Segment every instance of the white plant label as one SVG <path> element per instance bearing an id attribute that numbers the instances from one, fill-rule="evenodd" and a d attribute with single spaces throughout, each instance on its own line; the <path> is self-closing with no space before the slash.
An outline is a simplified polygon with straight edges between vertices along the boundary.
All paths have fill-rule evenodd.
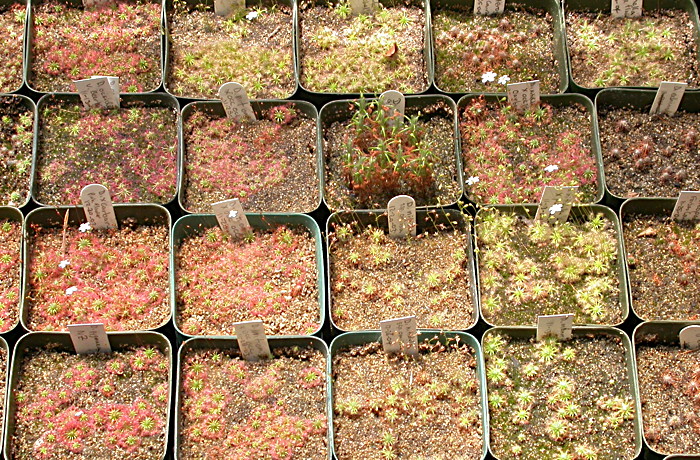
<path id="1" fill-rule="evenodd" d="M 570 212 L 578 190 L 578 186 L 545 186 L 542 194 L 535 218 L 561 223 L 566 222 Z"/>
<path id="2" fill-rule="evenodd" d="M 104 353 L 111 353 L 111 347 L 103 323 L 91 323 L 89 324 L 71 324 L 67 326 L 69 331 L 70 337 L 75 349 L 76 353 L 81 354 Z"/>
<path id="3" fill-rule="evenodd" d="M 494 15 L 503 13 L 505 4 L 505 0 L 475 0 L 474 5 L 474 15 Z"/>
<path id="4" fill-rule="evenodd" d="M 393 127 L 402 125 L 405 112 L 405 97 L 401 92 L 393 90 L 388 90 L 380 95 L 379 99 L 381 105 L 387 109 L 387 116 L 395 118 L 388 121 L 388 124 Z"/>
<path id="5" fill-rule="evenodd" d="M 233 82 L 228 82 L 221 86 L 219 90 L 219 96 L 229 119 L 230 118 L 238 121 L 251 120 L 255 120 L 256 117 L 246 91 L 239 83 Z"/>
<path id="6" fill-rule="evenodd" d="M 112 100 L 116 108 L 120 106 L 120 86 L 119 77 L 113 76 L 93 75 L 90 79 L 102 78 L 106 78 L 109 86 L 111 90 Z"/>
<path id="7" fill-rule="evenodd" d="M 352 15 L 356 16 L 361 14 L 371 16 L 378 8 L 379 0 L 350 0 L 349 3 Z"/>
<path id="8" fill-rule="evenodd" d="M 672 219 L 680 221 L 687 220 L 700 220 L 700 191 L 680 191 L 677 201 L 672 213 Z"/>
<path id="9" fill-rule="evenodd" d="M 700 325 L 694 325 L 683 328 L 680 332 L 679 337 L 680 343 L 682 348 L 696 349 L 700 347 Z"/>
<path id="10" fill-rule="evenodd" d="M 80 195 L 86 217 L 92 228 L 97 229 L 117 229 L 118 225 L 110 194 L 106 187 L 100 184 L 90 184 L 83 188 Z"/>
<path id="11" fill-rule="evenodd" d="M 250 225 L 238 199 L 231 199 L 213 203 L 211 206 L 214 214 L 215 214 L 220 227 L 234 239 L 240 239 L 244 237 L 246 233 L 250 231 Z"/>
<path id="12" fill-rule="evenodd" d="M 219 16 L 228 16 L 233 13 L 246 9 L 245 0 L 214 0 L 214 4 L 215 14 Z"/>
<path id="13" fill-rule="evenodd" d="M 661 82 L 650 110 L 650 115 L 663 114 L 671 116 L 675 114 L 680 104 L 687 86 L 687 83 L 679 82 Z"/>
<path id="14" fill-rule="evenodd" d="M 615 18 L 620 18 L 637 17 L 642 16 L 643 0 L 611 0 L 611 16 Z"/>
<path id="15" fill-rule="evenodd" d="M 240 351 L 244 359 L 250 361 L 257 361 L 262 358 L 266 358 L 271 356 L 269 345 L 265 332 L 263 323 L 260 319 L 253 321 L 247 321 L 234 323 L 235 332 Z"/>
<path id="16" fill-rule="evenodd" d="M 415 201 L 412 197 L 405 195 L 400 195 L 393 198 L 389 201 L 387 210 L 389 234 L 391 238 L 403 238 L 416 235 L 416 212 Z"/>
<path id="17" fill-rule="evenodd" d="M 540 84 L 539 80 L 507 84 L 507 99 L 509 104 L 514 107 L 516 111 L 525 112 L 540 102 Z"/>
<path id="18" fill-rule="evenodd" d="M 387 353 L 397 353 L 401 352 L 405 353 L 414 354 L 418 354 L 417 328 L 415 316 L 405 317 L 380 321 L 380 325 L 383 349 Z"/>
<path id="19" fill-rule="evenodd" d="M 74 84 L 84 105 L 88 109 L 106 109 L 119 108 L 119 101 L 118 94 L 115 96 L 108 77 L 97 77 L 88 79 L 74 81 Z"/>
<path id="20" fill-rule="evenodd" d="M 572 314 L 560 314 L 558 315 L 543 315 L 537 316 L 537 329 L 536 338 L 538 342 L 548 336 L 553 336 L 561 340 L 569 340 L 572 336 L 572 331 L 574 315 Z"/>

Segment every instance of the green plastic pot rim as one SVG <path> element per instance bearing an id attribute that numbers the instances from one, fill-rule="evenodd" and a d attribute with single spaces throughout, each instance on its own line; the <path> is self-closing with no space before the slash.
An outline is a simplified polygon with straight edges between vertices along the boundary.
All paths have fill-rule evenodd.
<path id="1" fill-rule="evenodd" d="M 622 315 L 621 321 L 613 324 L 581 324 L 575 323 L 574 328 L 588 327 L 593 328 L 620 328 L 628 318 L 631 308 L 628 281 L 628 273 L 624 249 L 621 223 L 616 213 L 606 206 L 598 204 L 586 204 L 584 205 L 573 205 L 571 212 L 572 217 L 582 213 L 589 209 L 593 212 L 601 212 L 605 218 L 612 222 L 616 235 L 618 253 L 617 274 L 619 284 L 619 304 Z M 519 215 L 530 215 L 534 218 L 538 205 L 528 204 L 508 204 L 506 205 L 491 205 L 482 207 L 478 210 L 473 224 L 474 232 L 474 249 L 475 253 L 474 260 L 477 277 L 479 281 L 479 293 L 481 296 L 480 279 L 477 218 L 483 210 L 495 210 L 512 213 Z M 511 326 L 494 324 L 485 319 L 481 310 L 480 311 L 482 320 L 491 328 L 529 328 L 534 327 L 529 325 L 515 325 Z"/>
<path id="2" fill-rule="evenodd" d="M 573 103 L 580 103 L 586 110 L 590 124 L 591 143 L 590 148 L 595 165 L 597 178 L 596 193 L 593 201 L 580 204 L 583 205 L 601 204 L 605 195 L 606 188 L 599 132 L 598 119 L 596 107 L 592 100 L 584 94 L 570 93 L 564 94 L 542 94 L 541 101 L 556 107 L 569 105 Z M 485 98 L 487 102 L 498 102 L 506 96 L 502 93 L 468 93 L 457 100 L 457 107 L 456 116 L 458 127 L 458 135 L 457 140 L 459 152 L 460 162 L 463 156 L 461 139 L 462 133 L 459 125 L 461 121 L 460 112 L 466 105 L 468 101 L 481 97 Z M 470 200 L 480 206 L 491 206 L 491 204 L 485 203 L 479 203 L 472 200 L 466 192 L 466 185 L 463 185 L 463 194 Z M 534 203 L 518 203 L 521 204 L 536 204 Z M 464 169 L 463 163 L 461 168 Z"/>
<path id="3" fill-rule="evenodd" d="M 225 348 L 235 350 L 239 349 L 236 337 L 193 337 L 186 340 L 181 344 L 177 352 L 178 371 L 176 376 L 175 391 L 174 445 L 174 458 L 181 458 L 180 451 L 180 431 L 182 423 L 181 416 L 181 392 L 182 386 L 181 371 L 185 353 L 197 349 Z M 323 354 L 327 369 L 330 356 L 328 347 L 322 339 L 312 336 L 292 335 L 294 336 L 276 336 L 267 338 L 271 349 L 293 346 L 306 346 L 319 351 Z M 331 419 L 332 409 L 330 393 L 331 375 L 326 371 L 326 404 L 327 426 L 328 460 L 333 460 L 333 433 Z"/>
<path id="4" fill-rule="evenodd" d="M 481 460 L 485 459 L 490 448 L 489 444 L 490 436 L 490 421 L 488 413 L 487 386 L 485 375 L 485 364 L 481 346 L 478 340 L 471 334 L 461 331 L 449 331 L 433 329 L 418 329 L 418 342 L 437 337 L 442 343 L 449 338 L 459 337 L 461 344 L 466 344 L 473 349 L 476 362 L 475 372 L 480 392 L 479 396 L 481 407 L 480 413 L 482 425 L 482 451 Z M 366 344 L 373 342 L 382 343 L 380 331 L 354 331 L 340 334 L 333 339 L 328 347 L 329 351 L 329 358 L 327 362 L 327 372 L 328 376 L 333 376 L 333 358 L 341 347 Z M 330 413 L 334 416 L 332 408 L 334 399 L 334 382 L 331 378 L 329 388 L 329 395 Z M 334 433 L 331 445 L 334 458 L 338 458 L 335 454 Z M 331 419 L 330 430 L 333 430 L 333 419 Z"/>
<path id="5" fill-rule="evenodd" d="M 59 217 L 63 220 L 64 212 L 69 213 L 69 221 L 87 221 L 83 206 L 60 206 L 49 208 L 37 208 L 29 212 L 24 219 L 22 234 L 22 271 L 18 322 L 23 328 L 31 333 L 64 333 L 64 331 L 36 331 L 29 327 L 28 320 L 28 309 L 29 259 L 30 233 L 29 226 L 35 224 L 39 219 L 38 225 L 45 228 L 61 228 L 60 224 L 53 225 L 43 222 L 50 217 Z M 139 225 L 149 225 L 145 217 L 138 215 L 142 210 L 144 214 L 150 212 L 157 220 L 161 219 L 165 222 L 155 223 L 168 229 L 168 246 L 172 233 L 172 217 L 169 212 L 163 205 L 152 204 L 115 204 L 114 207 L 118 222 L 134 217 Z M 172 305 L 168 314 L 160 324 L 151 328 L 143 330 L 107 331 L 109 335 L 118 332 L 123 333 L 151 332 L 156 333 L 168 324 L 172 318 Z M 170 290 L 170 273 L 173 269 L 169 268 L 168 281 L 168 286 Z M 167 261 L 170 263 L 170 256 Z"/>
<path id="6" fill-rule="evenodd" d="M 73 351 L 69 332 L 29 332 L 18 339 L 14 347 L 11 362 L 11 367 L 8 367 L 8 375 L 5 414 L 6 421 L 3 431 L 4 435 L 3 442 L 3 456 L 5 460 L 12 460 L 9 456 L 11 441 L 10 434 L 11 416 L 14 417 L 15 406 L 10 396 L 19 376 L 20 366 L 17 362 L 19 358 L 24 357 L 24 349 L 29 347 L 40 348 L 48 344 L 59 344 L 59 350 Z M 169 367 L 167 382 L 171 391 L 168 392 L 168 400 L 165 419 L 164 438 L 161 459 L 165 460 L 167 457 L 171 423 L 171 409 L 173 398 L 172 392 L 173 384 L 173 372 L 174 362 L 172 346 L 166 336 L 160 333 L 147 331 L 131 332 L 120 332 L 107 332 L 112 347 L 119 348 L 123 346 L 153 344 L 157 346 L 168 359 Z"/>
<path id="7" fill-rule="evenodd" d="M 319 326 L 310 336 L 320 335 L 326 318 L 325 302 L 326 303 L 325 269 L 323 260 L 322 237 L 320 230 L 316 221 L 306 214 L 268 213 L 245 213 L 248 218 L 253 229 L 267 229 L 264 225 L 264 219 L 270 219 L 267 228 L 271 225 L 293 225 L 304 227 L 314 239 L 316 260 L 319 315 Z M 178 219 L 172 227 L 170 243 L 170 280 L 171 316 L 176 334 L 186 340 L 192 338 L 223 339 L 229 339 L 236 336 L 234 334 L 228 335 L 193 335 L 184 333 L 179 326 L 178 316 L 176 272 L 177 268 L 176 257 L 176 250 L 181 240 L 179 233 L 186 224 L 202 222 L 207 229 L 218 225 L 214 214 L 202 213 L 184 215 Z M 285 338 L 298 336 L 298 334 L 280 335 L 267 336 L 271 338 Z"/>
<path id="8" fill-rule="evenodd" d="M 338 327 L 333 318 L 333 301 L 331 277 L 331 259 L 329 239 L 333 232 L 330 226 L 347 216 L 355 223 L 372 216 L 377 216 L 377 225 L 386 230 L 387 226 L 379 222 L 379 219 L 386 215 L 386 210 L 360 210 L 358 211 L 338 211 L 331 214 L 326 221 L 325 232 L 325 255 L 328 266 L 326 273 L 326 284 L 328 291 L 329 316 L 331 329 L 338 334 L 353 332 L 360 332 L 360 330 L 349 330 Z M 463 227 L 463 234 L 467 235 L 468 239 L 467 249 L 470 291 L 472 297 L 473 309 L 472 320 L 466 328 L 457 330 L 462 331 L 468 331 L 475 327 L 480 317 L 480 300 L 475 262 L 473 235 L 473 225 L 468 214 L 462 213 L 459 218 Z M 421 216 L 425 215 L 432 211 L 445 216 L 451 213 L 459 213 L 459 210 L 449 209 L 440 209 L 438 210 L 417 210 L 418 229 L 423 229 Z M 378 324 L 376 329 L 365 329 L 371 331 L 380 330 Z"/>
<path id="9" fill-rule="evenodd" d="M 250 102 L 257 117 L 261 112 L 277 105 L 286 105 L 291 104 L 302 109 L 304 115 L 315 122 L 316 130 L 316 166 L 318 195 L 315 208 L 303 212 L 309 214 L 319 209 L 323 200 L 322 175 L 322 155 L 319 112 L 313 104 L 307 101 L 286 99 L 259 99 Z M 185 125 L 191 113 L 199 108 L 207 109 L 212 108 L 211 113 L 225 115 L 223 104 L 219 101 L 191 101 L 183 107 L 179 119 L 180 126 L 179 131 L 182 135 L 182 141 L 178 146 L 178 189 L 177 200 L 178 204 L 186 213 L 201 214 L 185 206 L 184 201 L 186 177 L 186 146 Z M 287 214 L 298 214 L 295 212 Z M 314 116 L 309 116 L 310 112 Z"/>
<path id="10" fill-rule="evenodd" d="M 76 104 L 80 102 L 80 96 L 76 93 L 55 92 L 57 93 L 45 93 L 39 99 L 36 105 L 36 113 L 34 121 L 33 154 L 30 190 L 30 199 L 41 207 L 62 207 L 71 205 L 64 203 L 57 205 L 49 205 L 38 200 L 37 195 L 39 145 L 39 141 L 41 124 L 39 115 L 45 104 L 54 103 L 65 103 Z M 177 148 L 182 145 L 183 139 L 180 105 L 177 99 L 167 93 L 120 93 L 121 102 L 127 104 L 120 108 L 127 108 L 129 104 L 144 103 L 147 108 L 151 106 L 174 110 L 176 115 L 175 125 L 176 131 Z M 160 203 L 143 202 L 121 203 L 116 204 L 142 205 L 155 204 L 166 206 L 176 202 L 180 192 L 178 187 L 180 182 L 179 173 L 181 169 L 179 162 L 180 158 L 176 150 L 175 159 L 176 164 L 175 191 L 170 200 Z"/>
<path id="11" fill-rule="evenodd" d="M 641 453 L 643 445 L 641 413 L 641 408 L 636 370 L 636 363 L 633 346 L 630 339 L 624 331 L 616 327 L 604 326 L 578 326 L 574 325 L 572 329 L 573 336 L 572 341 L 579 337 L 584 337 L 592 335 L 606 335 L 616 337 L 620 339 L 625 350 L 625 359 L 630 395 L 634 402 L 635 406 L 634 431 L 635 437 L 634 441 L 635 447 L 635 452 L 633 456 L 624 460 L 630 460 L 638 458 Z M 497 333 L 507 335 L 512 338 L 521 339 L 536 337 L 537 328 L 528 326 L 496 326 L 484 332 L 480 343 L 483 350 L 483 344 L 484 340 L 488 335 Z M 489 451 L 495 460 L 501 460 L 490 448 Z M 488 390 L 488 383 L 486 387 Z M 488 414 L 490 416 L 490 410 Z"/>

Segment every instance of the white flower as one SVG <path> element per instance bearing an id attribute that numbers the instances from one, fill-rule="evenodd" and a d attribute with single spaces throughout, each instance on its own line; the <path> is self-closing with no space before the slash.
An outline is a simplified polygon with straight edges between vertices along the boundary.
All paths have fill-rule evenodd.
<path id="1" fill-rule="evenodd" d="M 231 210 L 228 215 L 229 218 L 237 218 L 238 212 L 234 210 Z"/>
<path id="2" fill-rule="evenodd" d="M 473 185 L 479 182 L 480 180 L 478 176 L 471 176 L 466 180 L 467 185 Z"/>
<path id="3" fill-rule="evenodd" d="M 563 207 L 563 205 L 561 204 L 555 204 L 549 208 L 549 211 L 550 215 L 553 215 L 562 211 Z"/>
<path id="4" fill-rule="evenodd" d="M 506 75 L 504 75 L 498 78 L 498 84 L 502 85 L 506 85 L 510 80 L 510 77 Z"/>
<path id="5" fill-rule="evenodd" d="M 545 171 L 550 173 L 553 172 L 557 171 L 559 169 L 558 165 L 549 165 L 544 168 Z"/>
<path id="6" fill-rule="evenodd" d="M 66 267 L 66 266 L 70 264 L 69 260 L 63 260 L 57 265 L 62 269 Z"/>
<path id="7" fill-rule="evenodd" d="M 82 223 L 79 227 L 79 231 L 84 233 L 87 232 L 92 229 L 92 228 L 89 222 L 85 222 L 87 223 Z"/>
<path id="8" fill-rule="evenodd" d="M 494 82 L 496 78 L 497 74 L 494 72 L 485 72 L 482 76 L 481 75 L 482 83 Z"/>
<path id="9" fill-rule="evenodd" d="M 71 295 L 77 291 L 79 289 L 75 286 L 73 286 L 68 288 L 65 290 L 66 295 Z"/>
<path id="10" fill-rule="evenodd" d="M 259 14 L 257 11 L 252 11 L 245 15 L 246 19 L 251 20 L 251 21 L 257 18 Z"/>

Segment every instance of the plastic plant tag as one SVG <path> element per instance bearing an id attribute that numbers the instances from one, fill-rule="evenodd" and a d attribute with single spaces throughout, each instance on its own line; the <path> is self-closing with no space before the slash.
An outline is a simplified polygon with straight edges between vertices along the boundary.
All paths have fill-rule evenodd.
<path id="1" fill-rule="evenodd" d="M 120 86 L 119 77 L 113 76 L 93 75 L 90 79 L 102 78 L 106 78 L 109 86 L 111 90 L 112 101 L 116 107 L 120 107 Z"/>
<path id="2" fill-rule="evenodd" d="M 218 93 L 224 107 L 227 117 L 238 121 L 251 120 L 255 120 L 256 117 L 245 89 L 239 83 L 229 82 L 221 86 Z"/>
<path id="3" fill-rule="evenodd" d="M 637 17 L 642 16 L 643 0 L 611 0 L 611 16 L 615 18 L 620 18 Z"/>
<path id="4" fill-rule="evenodd" d="M 416 235 L 416 212 L 415 201 L 412 197 L 405 195 L 399 195 L 390 200 L 387 207 L 389 235 L 392 238 L 403 238 Z"/>
<path id="5" fill-rule="evenodd" d="M 680 221 L 687 220 L 700 220 L 700 191 L 680 191 L 677 201 L 672 213 L 672 219 Z"/>
<path id="6" fill-rule="evenodd" d="M 474 15 L 492 15 L 499 14 L 503 13 L 505 4 L 505 0 L 475 0 L 474 5 Z"/>
<path id="7" fill-rule="evenodd" d="M 74 346 L 76 353 L 81 354 L 104 353 L 111 353 L 111 348 L 107 334 L 102 323 L 89 323 L 85 324 L 71 324 L 67 326 L 71 340 Z"/>
<path id="8" fill-rule="evenodd" d="M 263 322 L 259 320 L 233 323 L 239 348 L 244 359 L 250 361 L 257 361 L 271 356 L 269 345 L 265 332 Z"/>
<path id="9" fill-rule="evenodd" d="M 84 106 L 88 109 L 95 109 L 93 108 L 106 109 L 119 108 L 119 97 L 118 93 L 115 95 L 109 80 L 110 77 L 94 77 L 94 78 L 79 80 L 73 82 Z"/>
<path id="10" fill-rule="evenodd" d="M 250 230 L 250 225 L 238 199 L 231 199 L 213 203 L 211 206 L 221 229 L 235 239 L 242 239 Z"/>
<path id="11" fill-rule="evenodd" d="M 579 186 L 545 186 L 542 194 L 535 218 L 562 223 L 567 221 L 574 200 Z"/>
<path id="12" fill-rule="evenodd" d="M 400 127 L 403 123 L 403 119 L 405 111 L 405 97 L 401 92 L 393 90 L 388 90 L 381 94 L 379 98 L 381 105 L 387 109 L 387 116 L 392 117 L 387 124 L 393 127 L 398 126 Z"/>
<path id="13" fill-rule="evenodd" d="M 365 15 L 372 16 L 377 9 L 379 4 L 379 0 L 350 0 L 349 2 L 352 16 Z"/>
<path id="14" fill-rule="evenodd" d="M 214 6 L 215 14 L 219 16 L 228 16 L 231 14 L 245 9 L 245 0 L 214 0 Z"/>
<path id="15" fill-rule="evenodd" d="M 540 84 L 539 80 L 533 80 L 533 81 L 514 83 L 506 85 L 507 89 L 507 97 L 508 103 L 520 112 L 525 112 L 540 102 Z"/>
<path id="16" fill-rule="evenodd" d="M 83 188 L 80 195 L 81 199 L 87 219 L 91 227 L 97 229 L 117 229 L 118 225 L 110 194 L 106 187 L 100 184 L 90 184 Z"/>
<path id="17" fill-rule="evenodd" d="M 700 325 L 691 325 L 693 326 L 688 326 L 682 329 L 679 334 L 679 338 L 682 349 L 683 348 L 695 349 L 700 348 Z"/>
<path id="18" fill-rule="evenodd" d="M 572 331 L 574 315 L 572 314 L 559 314 L 557 315 L 541 315 L 537 316 L 537 329 L 536 338 L 538 342 L 548 336 L 552 336 L 562 340 L 569 340 L 572 336 Z"/>
<path id="19" fill-rule="evenodd" d="M 417 354 L 418 351 L 416 316 L 405 317 L 380 321 L 380 325 L 383 349 L 387 353 L 397 353 L 401 352 L 411 354 Z"/>
<path id="20" fill-rule="evenodd" d="M 683 97 L 687 84 L 682 82 L 661 82 L 650 110 L 650 115 L 663 114 L 671 116 L 675 114 Z"/>

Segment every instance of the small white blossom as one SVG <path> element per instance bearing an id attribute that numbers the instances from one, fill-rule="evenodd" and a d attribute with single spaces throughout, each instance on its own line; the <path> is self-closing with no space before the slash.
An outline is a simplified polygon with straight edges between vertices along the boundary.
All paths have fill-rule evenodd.
<path id="1" fill-rule="evenodd" d="M 77 291 L 79 289 L 75 286 L 73 286 L 68 288 L 65 290 L 66 295 L 71 295 Z"/>
<path id="2" fill-rule="evenodd" d="M 66 267 L 66 266 L 70 264 L 69 260 L 63 260 L 57 265 L 62 269 Z"/>
<path id="3" fill-rule="evenodd" d="M 246 19 L 251 20 L 251 21 L 257 18 L 259 14 L 257 11 L 252 11 L 245 15 Z"/>
<path id="4" fill-rule="evenodd" d="M 497 74 L 494 72 L 485 72 L 482 76 L 481 75 L 482 83 L 494 82 L 496 78 Z"/>
<path id="5" fill-rule="evenodd" d="M 229 218 L 237 218 L 238 212 L 234 210 L 231 210 L 228 215 Z"/>
<path id="6" fill-rule="evenodd" d="M 473 185 L 479 182 L 480 180 L 478 176 L 471 176 L 466 180 L 467 185 Z"/>
<path id="7" fill-rule="evenodd" d="M 498 78 L 498 84 L 502 85 L 506 85 L 510 80 L 510 77 L 506 75 L 504 75 Z"/>
<path id="8" fill-rule="evenodd" d="M 84 233 L 87 232 L 92 229 L 92 228 L 89 222 L 84 222 L 86 223 L 82 223 L 79 227 L 79 231 Z"/>
<path id="9" fill-rule="evenodd" d="M 550 173 L 553 172 L 557 171 L 559 169 L 558 165 L 549 165 L 544 168 L 545 171 Z"/>
<path id="10" fill-rule="evenodd" d="M 553 215 L 562 211 L 563 207 L 563 205 L 561 204 L 553 204 L 549 209 L 550 216 L 551 215 Z"/>

